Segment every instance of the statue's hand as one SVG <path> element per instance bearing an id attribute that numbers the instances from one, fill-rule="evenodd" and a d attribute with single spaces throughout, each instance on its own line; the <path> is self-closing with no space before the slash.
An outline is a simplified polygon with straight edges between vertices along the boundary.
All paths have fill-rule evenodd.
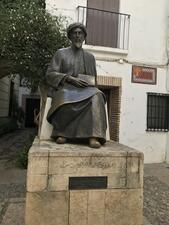
<path id="1" fill-rule="evenodd" d="M 76 77 L 70 76 L 68 76 L 66 80 L 67 82 L 77 87 L 87 87 L 88 85 L 88 83 Z"/>

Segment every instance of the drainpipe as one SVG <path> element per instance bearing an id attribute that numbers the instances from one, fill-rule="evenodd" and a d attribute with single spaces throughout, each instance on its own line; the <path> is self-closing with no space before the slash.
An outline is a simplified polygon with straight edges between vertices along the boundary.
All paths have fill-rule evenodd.
<path id="1" fill-rule="evenodd" d="M 169 18 L 168 16 L 168 20 L 167 33 L 167 40 L 166 44 L 167 58 L 168 62 L 167 60 L 167 64 L 166 79 L 166 90 L 168 94 L 169 92 Z M 165 159 L 166 163 L 169 163 L 169 132 L 167 132 L 166 148 Z"/>
<path id="2" fill-rule="evenodd" d="M 166 163 L 169 163 L 169 130 L 167 133 L 166 148 L 165 159 Z M 169 65 L 167 65 L 166 78 L 166 88 L 168 94 L 169 92 Z M 168 55 L 167 53 L 168 56 L 169 52 L 167 48 L 168 53 L 167 51 Z"/>

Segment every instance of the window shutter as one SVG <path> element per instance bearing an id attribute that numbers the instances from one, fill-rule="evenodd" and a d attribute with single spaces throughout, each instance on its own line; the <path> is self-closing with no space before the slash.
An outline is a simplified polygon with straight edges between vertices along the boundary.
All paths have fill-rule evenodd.
<path id="1" fill-rule="evenodd" d="M 87 5 L 88 9 L 87 10 L 87 33 L 88 33 L 86 41 L 87 44 L 102 46 L 108 47 L 112 47 L 116 48 L 117 47 L 118 35 L 118 25 L 119 15 L 110 12 L 119 12 L 119 0 L 88 0 Z M 97 10 L 90 9 L 90 8 L 99 9 L 99 11 Z M 101 10 L 105 10 L 106 11 L 101 11 Z"/>

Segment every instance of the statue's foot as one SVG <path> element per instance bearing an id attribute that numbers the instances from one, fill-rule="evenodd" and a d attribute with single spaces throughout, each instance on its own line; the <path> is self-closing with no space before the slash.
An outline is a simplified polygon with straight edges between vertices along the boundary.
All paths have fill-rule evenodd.
<path id="1" fill-rule="evenodd" d="M 66 138 L 64 137 L 59 137 L 56 139 L 56 143 L 59 144 L 65 144 L 66 142 Z"/>
<path id="2" fill-rule="evenodd" d="M 89 141 L 89 146 L 92 148 L 100 148 L 101 146 L 100 142 L 95 138 L 90 138 Z"/>

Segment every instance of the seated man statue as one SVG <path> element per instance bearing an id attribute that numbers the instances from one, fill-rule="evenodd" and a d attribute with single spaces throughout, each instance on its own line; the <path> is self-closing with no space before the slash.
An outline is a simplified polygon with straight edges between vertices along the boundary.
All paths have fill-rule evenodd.
<path id="1" fill-rule="evenodd" d="M 96 68 L 95 59 L 93 55 L 82 49 L 82 45 L 87 34 L 85 26 L 80 23 L 72 23 L 67 30 L 67 35 L 71 42 L 71 46 L 67 48 L 59 49 L 55 54 L 48 68 L 46 75 L 46 80 L 50 90 L 48 96 L 52 97 L 52 103 L 47 116 L 47 121 L 53 125 L 53 131 L 51 137 L 59 144 L 63 144 L 67 142 L 67 140 L 82 140 L 84 139 L 88 141 L 90 147 L 94 148 L 98 148 L 106 142 L 106 130 L 107 126 L 106 122 L 105 103 L 105 99 L 104 95 L 96 86 Z"/>

